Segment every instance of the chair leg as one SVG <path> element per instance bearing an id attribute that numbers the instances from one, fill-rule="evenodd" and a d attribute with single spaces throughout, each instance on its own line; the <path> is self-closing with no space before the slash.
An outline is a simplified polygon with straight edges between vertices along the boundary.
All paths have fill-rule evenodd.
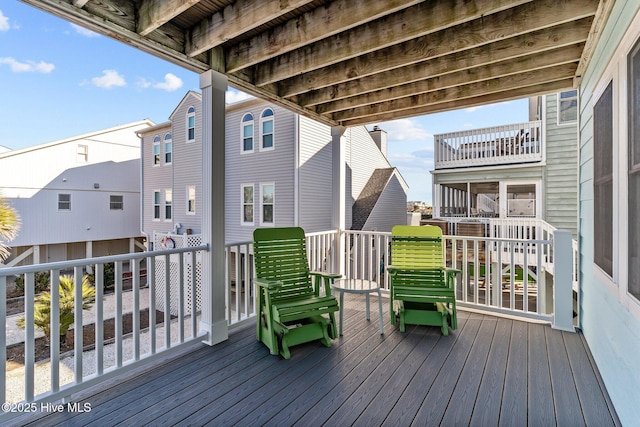
<path id="1" fill-rule="evenodd" d="M 280 355 L 285 359 L 290 359 L 291 356 L 289 348 L 286 341 L 286 336 L 284 331 L 283 330 L 279 337 L 279 341 Z"/>
<path id="2" fill-rule="evenodd" d="M 442 318 L 442 324 L 441 329 L 443 336 L 448 336 L 449 331 L 448 330 L 448 315 L 446 312 L 446 311 L 441 314 Z"/>
<path id="3" fill-rule="evenodd" d="M 329 313 L 330 322 L 329 323 L 327 327 L 328 327 L 328 334 L 329 338 L 334 339 L 336 339 L 338 336 L 336 325 L 335 317 L 334 313 Z"/>

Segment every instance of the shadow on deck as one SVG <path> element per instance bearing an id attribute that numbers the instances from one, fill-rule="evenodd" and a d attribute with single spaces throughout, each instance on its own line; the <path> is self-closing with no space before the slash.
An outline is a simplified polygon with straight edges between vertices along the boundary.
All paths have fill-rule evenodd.
<path id="1" fill-rule="evenodd" d="M 364 297 L 348 295 L 345 301 L 345 335 L 334 341 L 331 349 L 315 343 L 294 347 L 289 361 L 270 355 L 267 348 L 256 341 L 253 324 L 233 332 L 228 341 L 213 347 L 198 344 L 181 355 L 157 364 L 154 368 L 105 385 L 70 400 L 91 403 L 91 411 L 83 413 L 36 414 L 12 421 L 20 425 L 116 425 L 213 425 L 217 426 L 294 425 L 306 426 L 335 425 L 477 425 L 481 426 L 502 425 L 598 425 L 620 425 L 582 335 L 553 330 L 548 326 L 459 311 L 459 330 L 446 337 L 441 336 L 439 328 L 408 326 L 404 335 L 389 324 L 387 299 L 384 303 L 385 334 L 380 336 L 376 300 L 372 298 L 371 322 L 365 320 Z"/>

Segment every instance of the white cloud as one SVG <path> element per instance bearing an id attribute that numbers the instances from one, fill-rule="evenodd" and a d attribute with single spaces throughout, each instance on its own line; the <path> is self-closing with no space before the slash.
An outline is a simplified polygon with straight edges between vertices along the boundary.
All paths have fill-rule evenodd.
<path id="1" fill-rule="evenodd" d="M 95 86 L 104 88 L 121 87 L 126 85 L 126 82 L 123 76 L 119 74 L 116 70 L 103 70 L 103 75 L 100 77 L 95 77 L 90 80 Z"/>
<path id="2" fill-rule="evenodd" d="M 408 119 L 402 119 L 385 122 L 380 124 L 380 128 L 386 131 L 388 136 L 388 141 L 422 141 L 426 142 L 426 139 L 433 136 L 416 120 L 407 118 Z"/>
<path id="3" fill-rule="evenodd" d="M 254 97 L 250 95 L 243 92 L 232 89 L 226 91 L 226 102 L 227 104 L 231 104 L 242 101 L 247 99 L 254 98 Z"/>
<path id="4" fill-rule="evenodd" d="M 164 82 L 157 83 L 153 85 L 154 88 L 161 89 L 170 92 L 177 90 L 183 86 L 183 81 L 178 77 L 171 73 L 166 73 Z"/>
<path id="5" fill-rule="evenodd" d="M 8 17 L 4 16 L 4 15 L 1 9 L 0 12 L 0 31 L 8 31 L 10 28 L 9 20 Z"/>
<path id="6" fill-rule="evenodd" d="M 146 89 L 152 86 L 152 83 L 144 78 L 139 78 L 137 84 L 137 86 L 141 89 Z"/>
<path id="7" fill-rule="evenodd" d="M 11 57 L 0 57 L 0 64 L 4 64 L 9 65 L 12 71 L 17 73 L 26 72 L 36 72 L 45 74 L 51 72 L 56 67 L 52 64 L 42 61 L 38 62 L 32 61 L 20 62 Z"/>
<path id="8" fill-rule="evenodd" d="M 91 38 L 94 37 L 99 37 L 100 35 L 90 30 L 75 24 L 71 23 L 71 27 L 73 28 L 76 33 L 82 36 Z"/>

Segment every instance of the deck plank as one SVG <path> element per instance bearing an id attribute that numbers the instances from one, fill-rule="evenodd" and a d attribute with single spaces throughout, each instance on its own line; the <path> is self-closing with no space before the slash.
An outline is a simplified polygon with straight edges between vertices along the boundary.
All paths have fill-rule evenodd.
<path id="1" fill-rule="evenodd" d="M 153 369 L 137 372 L 129 378 L 114 380 L 74 397 L 74 401 L 92 403 L 92 412 L 79 414 L 67 413 L 20 417 L 6 425 L 169 425 L 254 426 L 302 425 L 306 426 L 333 425 L 373 426 L 378 425 L 564 425 L 578 422 L 590 425 L 620 425 L 582 335 L 553 330 L 548 326 L 459 311 L 459 329 L 444 338 L 437 327 L 409 326 L 404 334 L 389 324 L 388 304 L 384 304 L 385 335 L 380 335 L 375 310 L 370 321 L 365 320 L 363 296 L 347 296 L 344 307 L 345 321 L 344 335 L 327 348 L 316 342 L 293 347 L 290 361 L 270 355 L 268 349 L 256 340 L 253 324 L 233 331 L 227 341 L 212 347 L 198 345 L 179 355 L 157 364 Z"/>

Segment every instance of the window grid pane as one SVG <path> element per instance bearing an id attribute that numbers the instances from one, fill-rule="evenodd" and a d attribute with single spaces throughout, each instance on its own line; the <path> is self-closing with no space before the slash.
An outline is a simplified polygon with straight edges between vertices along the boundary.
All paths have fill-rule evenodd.
<path id="1" fill-rule="evenodd" d="M 123 196 L 119 195 L 111 195 L 110 198 L 110 210 L 123 210 Z"/>

